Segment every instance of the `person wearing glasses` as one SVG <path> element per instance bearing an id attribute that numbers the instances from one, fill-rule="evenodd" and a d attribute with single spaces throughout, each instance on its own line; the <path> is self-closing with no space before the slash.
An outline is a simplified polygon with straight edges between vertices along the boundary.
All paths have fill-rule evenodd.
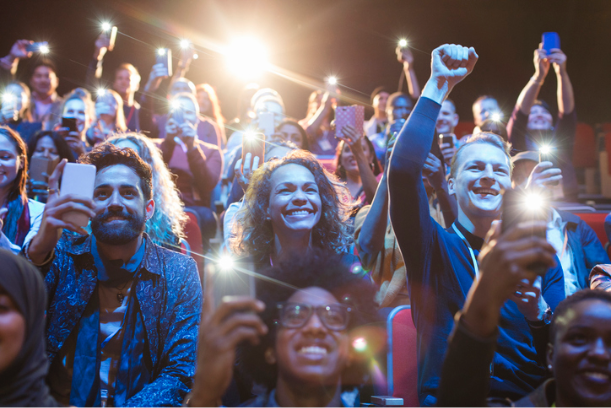
<path id="1" fill-rule="evenodd" d="M 374 287 L 344 267 L 338 255 L 316 250 L 305 256 L 282 262 L 265 273 L 270 279 L 258 279 L 256 285 L 257 299 L 246 297 L 225 298 L 215 311 L 212 304 L 213 292 L 212 284 L 208 284 L 200 326 L 197 363 L 193 390 L 188 400 L 188 406 L 218 406 L 230 402 L 222 398 L 232 381 L 234 364 L 239 354 L 238 370 L 240 374 L 265 387 L 265 392 L 245 402 L 241 406 L 269 407 L 286 406 L 360 406 L 359 387 L 364 381 L 367 365 L 370 359 L 365 358 L 370 340 L 359 331 L 356 342 L 354 337 L 355 329 L 375 320 Z"/>

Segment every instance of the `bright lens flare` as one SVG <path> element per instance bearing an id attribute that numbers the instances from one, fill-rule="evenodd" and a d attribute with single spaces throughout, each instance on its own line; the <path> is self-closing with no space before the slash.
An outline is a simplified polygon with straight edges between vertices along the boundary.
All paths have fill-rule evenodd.
<path id="1" fill-rule="evenodd" d="M 164 48 L 160 48 L 157 50 L 157 54 L 161 56 L 166 55 L 166 49 Z"/>
<path id="2" fill-rule="evenodd" d="M 399 47 L 403 48 L 407 47 L 408 43 L 409 42 L 405 39 L 400 39 L 398 43 Z"/>
<path id="3" fill-rule="evenodd" d="M 244 138 L 245 136 L 246 140 L 251 141 L 255 139 L 255 132 L 251 131 L 246 131 L 244 134 Z"/>
<path id="4" fill-rule="evenodd" d="M 234 266 L 234 262 L 233 258 L 229 255 L 224 255 L 219 259 L 218 264 L 223 271 L 231 270 Z"/>
<path id="5" fill-rule="evenodd" d="M 106 93 L 106 89 L 101 88 L 97 90 L 97 95 L 100 96 L 104 96 Z"/>
<path id="6" fill-rule="evenodd" d="M 235 40 L 224 52 L 227 64 L 232 73 L 237 76 L 244 79 L 255 78 L 261 75 L 269 66 L 266 49 L 258 40 L 252 37 L 245 37 L 240 39 Z"/>
<path id="7" fill-rule="evenodd" d="M 330 85 L 336 85 L 337 83 L 337 78 L 335 76 L 331 76 L 327 78 L 327 83 Z"/>
<path id="8" fill-rule="evenodd" d="M 12 94 L 8 93 L 2 95 L 2 102 L 5 103 L 9 103 L 13 102 L 14 98 L 14 97 Z"/>
<path id="9" fill-rule="evenodd" d="M 49 51 L 49 47 L 46 45 L 41 45 L 39 49 L 39 52 L 42 54 L 47 54 Z"/>
<path id="10" fill-rule="evenodd" d="M 354 339 L 352 343 L 353 348 L 358 352 L 364 352 L 367 348 L 367 341 L 362 337 L 357 337 L 359 338 Z"/>
<path id="11" fill-rule="evenodd" d="M 545 154 L 550 154 L 552 150 L 551 146 L 547 145 L 542 145 L 539 150 L 541 154 L 547 155 Z"/>
<path id="12" fill-rule="evenodd" d="M 496 112 L 491 115 L 491 120 L 498 122 L 502 120 L 502 115 L 500 113 Z"/>
<path id="13" fill-rule="evenodd" d="M 169 102 L 171 110 L 175 110 L 181 108 L 180 102 L 178 100 L 174 99 Z"/>
<path id="14" fill-rule="evenodd" d="M 189 40 L 184 39 L 180 41 L 180 47 L 183 49 L 187 49 L 190 45 L 191 44 Z"/>
<path id="15" fill-rule="evenodd" d="M 108 22 L 103 22 L 101 25 L 102 31 L 106 32 L 110 30 L 111 28 L 111 24 Z"/>
<path id="16" fill-rule="evenodd" d="M 529 211 L 539 211 L 544 207 L 545 201 L 544 197 L 542 195 L 535 193 L 528 193 L 524 198 L 524 204 L 525 208 Z"/>

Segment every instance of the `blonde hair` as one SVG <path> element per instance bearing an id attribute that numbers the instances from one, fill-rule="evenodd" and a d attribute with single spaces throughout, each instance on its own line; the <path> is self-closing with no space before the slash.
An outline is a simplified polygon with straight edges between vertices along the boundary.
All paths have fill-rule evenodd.
<path id="1" fill-rule="evenodd" d="M 97 96 L 97 101 L 101 100 L 105 102 L 113 105 L 116 109 L 115 120 L 114 124 L 116 132 L 125 132 L 127 129 L 125 117 L 123 109 L 123 101 L 120 95 L 115 91 L 111 89 L 106 89 L 103 95 Z"/>
<path id="2" fill-rule="evenodd" d="M 473 135 L 460 147 L 452 158 L 451 165 L 450 177 L 455 179 L 458 169 L 459 162 L 458 158 L 466 147 L 475 144 L 488 144 L 498 148 L 498 149 L 502 150 L 506 157 L 509 164 L 510 176 L 513 169 L 513 166 L 510 155 L 511 145 L 503 140 L 500 135 L 488 132 L 482 132 Z"/>
<path id="3" fill-rule="evenodd" d="M 220 104 L 216 93 L 214 89 L 211 85 L 204 83 L 196 86 L 196 93 L 201 92 L 205 92 L 208 96 L 210 102 L 211 108 L 212 118 L 218 126 L 221 133 L 221 137 L 223 145 L 227 143 L 224 125 L 226 121 L 221 112 Z M 200 111 L 201 116 L 206 116 L 206 113 Z"/>
<path id="4" fill-rule="evenodd" d="M 151 166 L 152 170 L 153 197 L 156 208 L 154 215 L 146 222 L 146 232 L 154 243 L 162 245 L 175 244 L 174 240 L 185 238 L 183 228 L 188 219 L 184 211 L 184 205 L 181 201 L 174 181 L 162 158 L 162 154 L 156 145 L 147 137 L 135 132 L 113 135 L 107 142 L 114 145 L 122 141 L 128 141 L 137 145 L 139 149 L 136 153 L 147 163 Z"/>

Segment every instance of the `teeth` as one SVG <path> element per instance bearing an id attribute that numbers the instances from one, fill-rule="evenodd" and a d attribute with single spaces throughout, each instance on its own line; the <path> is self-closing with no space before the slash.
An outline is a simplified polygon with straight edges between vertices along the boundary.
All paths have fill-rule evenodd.
<path id="1" fill-rule="evenodd" d="M 297 210 L 293 211 L 291 211 L 290 210 L 289 215 L 307 215 L 308 213 L 308 211 L 304 210 Z"/>
<path id="2" fill-rule="evenodd" d="M 584 374 L 589 377 L 596 380 L 607 380 L 609 379 L 609 375 L 603 373 L 597 372 L 585 372 Z"/>
<path id="3" fill-rule="evenodd" d="M 299 353 L 304 354 L 318 354 L 325 355 L 327 354 L 327 350 L 325 348 L 316 346 L 310 346 L 308 347 L 302 347 L 299 351 Z"/>

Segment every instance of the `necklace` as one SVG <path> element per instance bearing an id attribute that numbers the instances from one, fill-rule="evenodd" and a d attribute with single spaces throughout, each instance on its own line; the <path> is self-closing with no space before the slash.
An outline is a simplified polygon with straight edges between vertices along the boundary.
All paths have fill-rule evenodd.
<path id="1" fill-rule="evenodd" d="M 119 291 L 116 296 L 120 306 L 121 305 L 122 305 L 126 295 L 122 291 L 127 287 L 130 282 L 127 282 L 122 285 L 123 286 L 118 287 L 114 287 L 115 289 Z"/>

